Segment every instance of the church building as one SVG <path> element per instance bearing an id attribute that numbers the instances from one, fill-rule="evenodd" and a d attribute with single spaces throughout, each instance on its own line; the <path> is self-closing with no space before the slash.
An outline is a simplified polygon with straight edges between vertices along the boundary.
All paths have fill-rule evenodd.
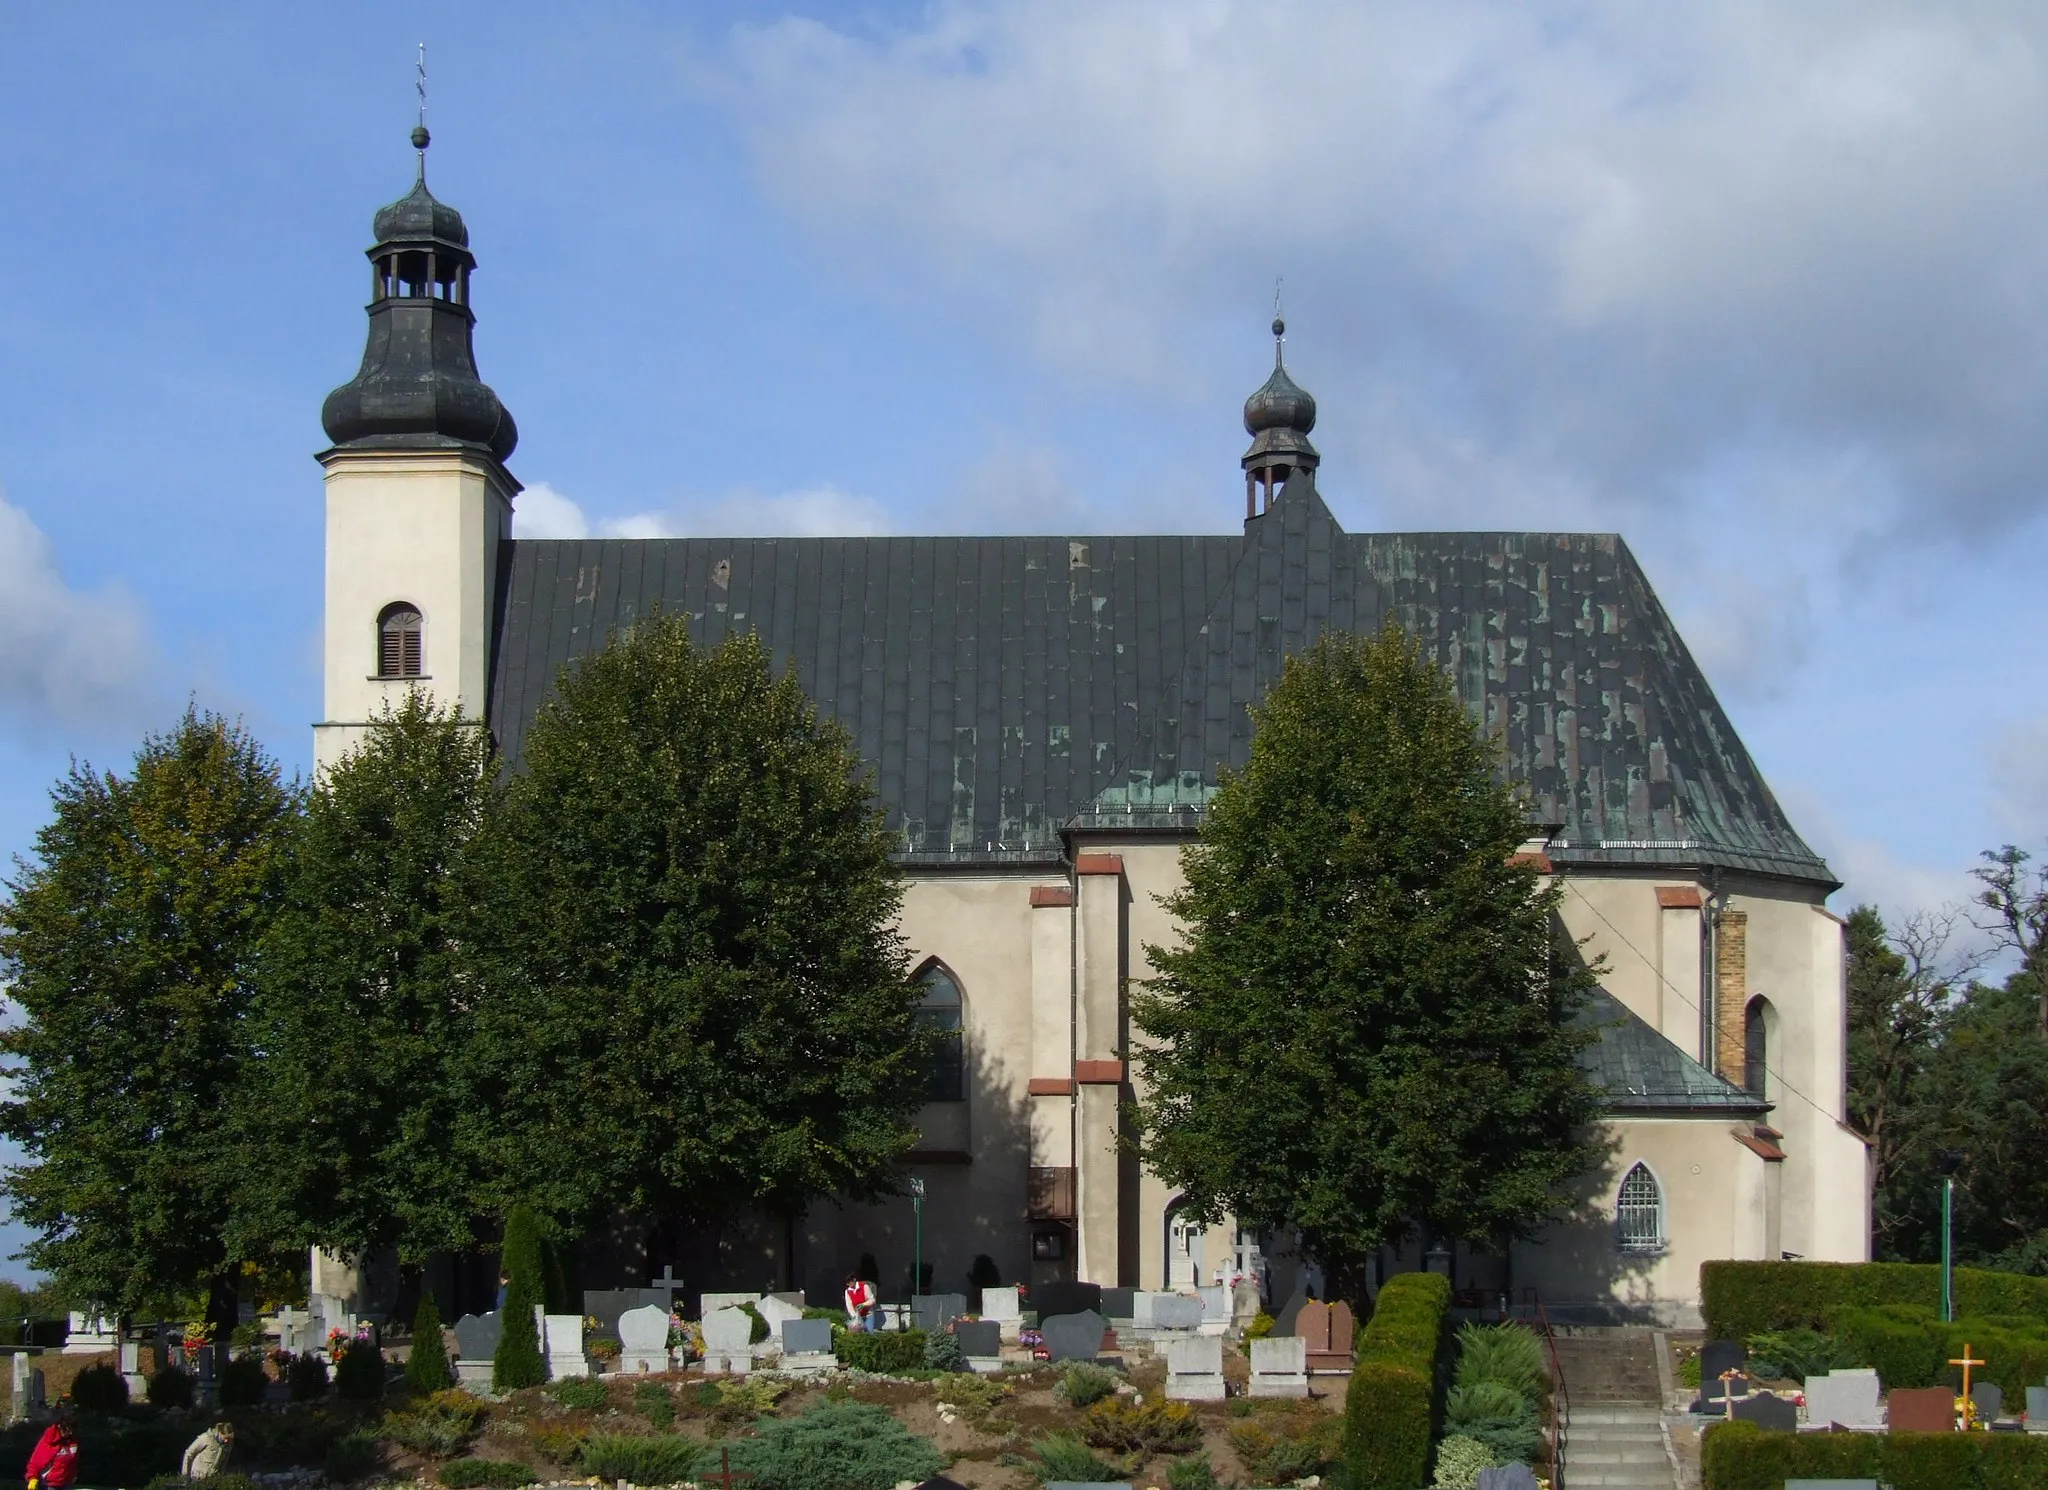
<path id="1" fill-rule="evenodd" d="M 930 1022 L 953 1035 L 929 1082 L 909 1174 L 922 1185 L 921 1249 L 935 1290 L 957 1291 L 984 1255 L 1005 1282 L 1071 1278 L 1154 1289 L 1287 1269 L 1285 1240 L 1183 1223 L 1176 1195 L 1120 1146 L 1120 1113 L 1146 1078 L 1128 1059 L 1130 991 L 1149 974 L 1143 948 L 1176 935 L 1161 906 L 1223 770 L 1246 760 L 1253 704 L 1292 654 L 1327 629 L 1371 630 L 1390 615 L 1429 645 L 1530 796 L 1527 850 L 1564 883 L 1563 920 L 1607 966 L 1589 1067 L 1607 1094 L 1610 1161 L 1581 1185 L 1568 1219 L 1501 1259 L 1417 1240 L 1381 1270 L 1447 1269 L 1459 1291 L 1537 1288 L 1551 1309 L 1676 1321 L 1696 1316 L 1699 1263 L 1713 1258 L 1866 1260 L 1870 1214 L 1866 1143 L 1845 1121 L 1844 927 L 1824 904 L 1837 883 L 1785 816 L 1627 546 L 1617 535 L 1539 532 L 1348 533 L 1320 496 L 1315 403 L 1284 368 L 1277 320 L 1273 372 L 1244 405 L 1243 530 L 1223 535 L 537 540 L 513 537 L 515 423 L 473 362 L 473 256 L 462 216 L 427 191 L 421 130 L 419 183 L 374 218 L 368 341 L 359 373 L 326 399 L 324 709 L 314 740 L 321 768 L 348 751 L 380 708 L 421 687 L 485 724 L 510 766 L 561 671 L 655 608 L 686 614 L 701 643 L 755 630 L 869 762 L 908 883 L 901 918 Z M 819 1206 L 801 1227 L 726 1238 L 707 1255 L 644 1242 L 636 1254 L 586 1258 L 587 1285 L 631 1284 L 672 1263 L 701 1289 L 791 1281 L 828 1300 L 859 1257 L 880 1259 L 885 1297 L 906 1288 L 915 1225 L 909 1197 L 871 1206 Z M 1234 511 L 1237 473 L 1216 497 Z"/>

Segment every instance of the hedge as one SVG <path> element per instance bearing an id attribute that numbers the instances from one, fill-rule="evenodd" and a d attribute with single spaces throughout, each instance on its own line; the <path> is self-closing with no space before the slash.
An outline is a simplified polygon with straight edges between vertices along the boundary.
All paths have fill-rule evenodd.
<path id="1" fill-rule="evenodd" d="M 1960 1386 L 1960 1370 L 1947 1365 L 1967 1345 L 1976 1358 L 1985 1362 L 1974 1378 L 1999 1384 L 2009 1403 L 2024 1403 L 2026 1387 L 2048 1379 L 2048 1323 L 2029 1318 L 1965 1318 L 1944 1324 L 1916 1305 L 1839 1310 L 1834 1334 L 1859 1364 L 1874 1368 L 1887 1388 L 1921 1388 L 1941 1384 Z"/>
<path id="2" fill-rule="evenodd" d="M 839 1362 L 847 1367 L 877 1374 L 891 1374 L 923 1369 L 925 1365 L 925 1332 L 921 1330 L 874 1332 L 858 1332 L 835 1328 L 833 1333 L 835 1354 Z"/>
<path id="3" fill-rule="evenodd" d="M 1915 1433 L 1895 1434 L 1771 1432 L 1745 1422 L 1709 1425 L 1702 1440 L 1703 1490 L 1781 1490 L 1788 1478 L 1874 1478 L 1897 1490 L 2036 1490 L 2048 1481 L 2048 1439 L 2007 1433 Z"/>
<path id="4" fill-rule="evenodd" d="M 1449 1280 L 1433 1273 L 1409 1273 L 1390 1279 L 1380 1290 L 1372 1316 L 1360 1338 L 1356 1363 L 1348 1390 L 1342 1456 L 1351 1490 L 1409 1490 L 1426 1483 L 1437 1403 L 1438 1360 L 1442 1352 L 1450 1299 Z"/>
<path id="5" fill-rule="evenodd" d="M 1709 1339 L 1741 1340 L 1758 1333 L 1800 1327 L 1832 1331 L 1838 1312 L 1844 1308 L 1912 1304 L 1938 1311 L 1940 1300 L 1940 1267 L 1930 1264 L 1711 1261 L 1701 1266 L 1701 1304 Z M 2048 1321 L 2048 1278 L 1964 1268 L 1954 1271 L 1957 1316 L 2011 1316 Z"/>

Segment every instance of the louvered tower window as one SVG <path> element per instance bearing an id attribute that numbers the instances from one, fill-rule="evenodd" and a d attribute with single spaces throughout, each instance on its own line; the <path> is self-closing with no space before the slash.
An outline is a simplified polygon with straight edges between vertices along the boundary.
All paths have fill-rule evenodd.
<path id="1" fill-rule="evenodd" d="M 423 643 L 422 616 L 418 609 L 406 603 L 397 603 L 385 608 L 378 621 L 378 676 L 389 678 L 411 678 L 423 676 Z"/>
<path id="2" fill-rule="evenodd" d="M 1618 1243 L 1622 1251 L 1639 1253 L 1664 1251 L 1665 1239 L 1661 1190 L 1656 1179 L 1644 1164 L 1638 1163 L 1629 1170 L 1621 1185 L 1617 1202 Z"/>

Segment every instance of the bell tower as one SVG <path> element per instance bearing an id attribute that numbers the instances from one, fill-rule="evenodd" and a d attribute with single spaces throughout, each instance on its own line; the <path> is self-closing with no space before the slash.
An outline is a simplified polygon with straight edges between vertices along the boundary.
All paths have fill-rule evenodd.
<path id="1" fill-rule="evenodd" d="M 382 705 L 419 686 L 480 722 L 486 717 L 490 624 L 500 543 L 509 533 L 513 498 L 521 488 L 504 464 L 517 443 L 517 426 L 495 393 L 477 376 L 471 286 L 476 263 L 461 214 L 432 196 L 424 178 L 429 135 L 423 123 L 411 133 L 419 170 L 411 192 L 374 215 L 367 344 L 357 376 L 328 395 L 321 416 L 330 446 L 317 456 L 325 471 L 324 709 L 315 729 L 315 767 L 324 769 L 353 746 Z"/>
<path id="2" fill-rule="evenodd" d="M 1321 457 L 1307 437 L 1316 423 L 1316 404 L 1313 397 L 1294 383 L 1283 365 L 1285 322 L 1276 316 L 1271 327 L 1275 342 L 1275 369 L 1267 381 L 1245 401 L 1243 425 L 1254 441 L 1240 462 L 1246 475 L 1247 522 L 1267 512 L 1279 490 L 1297 470 L 1313 472 L 1319 465 Z"/>

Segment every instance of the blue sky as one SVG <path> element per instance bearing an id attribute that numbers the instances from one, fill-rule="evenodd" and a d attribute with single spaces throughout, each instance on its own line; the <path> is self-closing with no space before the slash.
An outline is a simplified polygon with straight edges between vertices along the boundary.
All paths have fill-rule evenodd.
<path id="1" fill-rule="evenodd" d="M 1836 905 L 1872 898 L 1899 912 L 1961 898 L 1978 849 L 2048 835 L 2041 554 L 2048 465 L 2048 189 L 2033 154 L 2048 129 L 2048 14 L 2028 5 L 1523 3 L 1111 0 L 919 5 L 498 4 L 5 6 L 0 17 L 0 745 L 0 856 L 26 850 L 68 757 L 116 765 L 190 698 L 241 715 L 291 769 L 305 767 L 318 700 L 321 398 L 359 359 L 370 213 L 409 186 L 413 46 L 429 43 L 433 186 L 471 225 L 481 370 L 519 418 L 524 532 L 1231 530 L 1239 515 L 1240 401 L 1266 374 L 1273 279 L 1284 275 L 1291 368 L 1320 399 L 1324 494 L 1350 528 L 1613 529 L 1635 547 L 1793 819 L 1848 882 Z"/>

